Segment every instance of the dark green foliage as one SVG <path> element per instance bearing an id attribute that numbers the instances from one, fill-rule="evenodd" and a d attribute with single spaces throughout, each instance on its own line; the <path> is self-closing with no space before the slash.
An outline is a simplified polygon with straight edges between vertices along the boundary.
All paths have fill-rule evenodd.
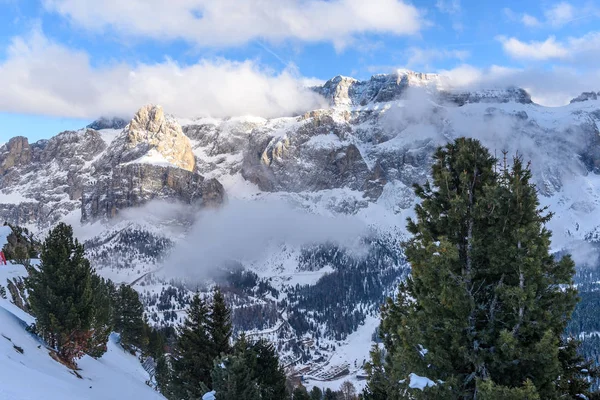
<path id="1" fill-rule="evenodd" d="M 255 343 L 250 343 L 243 334 L 234 346 L 233 353 L 216 360 L 213 367 L 212 375 L 214 384 L 213 388 L 217 393 L 217 400 L 277 400 L 287 398 L 286 387 L 286 377 L 272 345 L 262 339 Z"/>
<path id="2" fill-rule="evenodd" d="M 337 396 L 336 393 L 329 388 L 327 388 L 324 393 L 324 395 L 323 400 L 337 400 Z"/>
<path id="3" fill-rule="evenodd" d="M 87 353 L 93 357 L 101 357 L 107 350 L 107 344 L 109 336 L 113 328 L 113 314 L 112 295 L 115 289 L 114 285 L 111 281 L 107 281 L 93 273 L 91 281 L 93 302 L 93 309 L 91 327 L 91 334 L 90 341 L 88 345 Z"/>
<path id="4" fill-rule="evenodd" d="M 146 327 L 147 325 L 144 319 L 144 309 L 138 294 L 134 289 L 127 285 L 121 285 L 118 289 L 115 295 L 114 305 L 115 309 L 114 316 L 114 331 L 121 334 L 121 345 L 127 350 L 132 352 L 136 349 L 145 350 L 148 343 L 147 331 Z"/>
<path id="5" fill-rule="evenodd" d="M 12 231 L 7 238 L 7 242 L 2 249 L 7 260 L 11 260 L 18 264 L 29 266 L 31 258 L 37 258 L 41 248 L 41 244 L 34 237 L 27 228 L 20 227 L 5 223 L 5 226 L 9 226 Z"/>
<path id="6" fill-rule="evenodd" d="M 213 352 L 209 334 L 209 309 L 206 303 L 197 293 L 192 300 L 183 324 L 179 329 L 178 338 L 174 348 L 171 362 L 173 371 L 172 387 L 177 399 L 192 399 L 201 398 L 208 388 L 212 387 L 211 371 L 213 366 Z"/>
<path id="7" fill-rule="evenodd" d="M 323 394 L 322 390 L 315 386 L 314 386 L 310 392 L 310 400 L 321 400 L 323 396 Z"/>
<path id="8" fill-rule="evenodd" d="M 309 394 L 304 386 L 300 385 L 295 388 L 292 394 L 292 399 L 295 400 L 311 400 L 311 398 Z"/>
<path id="9" fill-rule="evenodd" d="M 216 288 L 213 294 L 212 301 L 210 307 L 209 331 L 212 344 L 212 349 L 214 358 L 230 353 L 231 349 L 230 341 L 232 333 L 231 311 L 225 302 L 223 294 L 219 288 Z"/>
<path id="10" fill-rule="evenodd" d="M 169 399 L 182 399 L 179 397 L 177 397 L 170 357 L 169 355 L 162 355 L 157 358 L 155 372 L 155 377 L 157 388 L 163 396 Z"/>
<path id="11" fill-rule="evenodd" d="M 363 394 L 365 400 L 388 400 L 388 393 L 390 393 L 396 385 L 389 381 L 390 377 L 386 372 L 384 368 L 384 351 L 377 346 L 373 346 L 371 353 L 371 362 L 367 363 L 365 367 L 369 377 L 369 381 L 368 381 Z"/>
<path id="12" fill-rule="evenodd" d="M 600 376 L 600 370 L 595 366 L 593 362 L 585 359 L 579 352 L 580 342 L 574 338 L 562 339 L 562 341 L 559 352 L 559 358 L 561 365 L 562 372 L 558 384 L 560 393 L 566 393 L 568 397 L 574 399 L 581 398 L 582 395 L 589 399 L 592 395 L 590 389 L 590 381 L 597 380 Z"/>
<path id="13" fill-rule="evenodd" d="M 50 231 L 42 246 L 39 270 L 32 269 L 27 284 L 29 291 L 29 301 L 37 319 L 37 331 L 51 347 L 55 348 L 64 360 L 71 362 L 83 355 L 89 342 L 94 314 L 94 298 L 92 290 L 92 280 L 93 272 L 88 261 L 84 256 L 84 248 L 73 236 L 72 227 L 62 223 Z"/>
<path id="14" fill-rule="evenodd" d="M 572 285 L 574 266 L 568 255 L 557 262 L 550 254 L 550 232 L 543 227 L 551 216 L 540 210 L 534 185 L 530 183 L 531 173 L 517 157 L 512 167 L 496 172 L 496 160 L 475 140 L 461 138 L 437 151 L 432 169 L 433 185 L 416 186 L 415 190 L 422 203 L 415 207 L 417 221 L 408 221 L 408 230 L 414 236 L 404 246 L 413 273 L 402 283 L 396 301 L 388 300 L 382 310 L 381 336 L 387 353 L 383 364 L 378 364 L 379 353 L 373 361 L 367 397 L 386 390 L 389 399 L 408 397 L 417 398 L 558 398 L 569 393 L 559 379 L 569 368 L 560 358 L 561 336 L 576 303 L 576 292 Z M 422 392 L 408 388 L 408 373 L 415 373 L 441 383 Z"/>

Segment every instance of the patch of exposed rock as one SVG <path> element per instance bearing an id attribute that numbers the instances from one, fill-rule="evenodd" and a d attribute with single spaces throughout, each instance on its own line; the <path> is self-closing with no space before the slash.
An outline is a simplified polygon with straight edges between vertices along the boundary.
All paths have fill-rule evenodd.
<path id="1" fill-rule="evenodd" d="M 173 200 L 200 207 L 213 206 L 219 206 L 224 200 L 224 190 L 221 184 L 215 179 L 204 179 L 201 175 L 179 168 L 158 166 L 149 164 L 130 164 L 115 167 L 110 174 L 100 177 L 85 187 L 82 199 L 82 222 L 115 217 L 119 211 L 126 208 L 140 206 L 154 199 Z"/>
<path id="2" fill-rule="evenodd" d="M 123 131 L 113 142 L 105 155 L 97 163 L 97 168 L 108 169 L 120 164 L 132 162 L 153 162 L 153 160 L 139 160 L 152 150 L 167 163 L 179 168 L 189 171 L 194 171 L 195 165 L 195 159 L 189 139 L 184 134 L 180 125 L 172 118 L 166 117 L 161 106 L 147 105 L 139 110 Z"/>

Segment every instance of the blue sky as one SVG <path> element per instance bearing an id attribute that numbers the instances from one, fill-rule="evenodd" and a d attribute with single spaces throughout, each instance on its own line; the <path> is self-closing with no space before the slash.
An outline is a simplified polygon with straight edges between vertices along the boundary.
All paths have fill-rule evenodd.
<path id="1" fill-rule="evenodd" d="M 376 73 L 388 73 L 399 68 L 447 74 L 457 86 L 521 86 L 529 90 L 537 102 L 550 106 L 563 104 L 583 90 L 600 90 L 600 5 L 593 1 L 508 1 L 442 0 L 417 1 L 385 0 L 102 0 L 0 0 L 0 88 L 0 143 L 17 134 L 35 139 L 46 138 L 63 130 L 79 128 L 100 115 L 130 116 L 139 106 L 149 102 L 162 104 L 167 112 L 186 117 L 206 115 L 217 116 L 251 114 L 274 118 L 318 106 L 320 100 L 301 88 L 340 74 L 365 79 Z"/>

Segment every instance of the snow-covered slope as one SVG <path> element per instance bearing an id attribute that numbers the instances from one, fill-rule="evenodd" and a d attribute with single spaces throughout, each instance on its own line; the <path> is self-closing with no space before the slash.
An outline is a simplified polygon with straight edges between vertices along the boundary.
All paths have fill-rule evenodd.
<path id="1" fill-rule="evenodd" d="M 34 318 L 13 304 L 11 294 L 7 290 L 7 299 L 0 298 L 0 400 L 77 400 L 88 399 L 92 400 L 149 399 L 160 399 L 164 398 L 144 383 L 150 378 L 136 357 L 126 352 L 118 343 L 118 337 L 113 334 L 110 338 L 107 352 L 99 360 L 86 356 L 78 361 L 78 369 L 76 373 L 50 357 L 50 351 L 38 337 L 26 331 L 26 327 L 34 322 Z M 7 281 L 21 278 L 28 275 L 23 265 L 0 265 L 0 285 L 6 287 Z M 0 248 L 4 247 L 6 236 L 11 232 L 9 227 L 0 227 Z"/>

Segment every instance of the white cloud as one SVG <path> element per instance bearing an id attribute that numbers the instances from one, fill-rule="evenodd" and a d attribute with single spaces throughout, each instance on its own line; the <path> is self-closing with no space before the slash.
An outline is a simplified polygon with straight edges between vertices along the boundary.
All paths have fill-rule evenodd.
<path id="1" fill-rule="evenodd" d="M 594 7 L 588 6 L 577 9 L 567 2 L 559 2 L 543 10 L 543 18 L 539 18 L 526 13 L 518 13 L 508 8 L 504 8 L 504 12 L 510 21 L 517 21 L 528 27 L 533 28 L 546 27 L 559 28 L 575 20 L 592 16 L 598 16 L 598 11 Z"/>
<path id="2" fill-rule="evenodd" d="M 132 66 L 120 63 L 103 67 L 91 67 L 89 56 L 85 52 L 73 50 L 51 41 L 38 31 L 34 31 L 30 36 L 14 38 L 7 51 L 7 58 L 0 63 L 0 85 L 2 92 L 0 99 L 0 111 L 30 113 L 71 117 L 93 118 L 102 115 L 130 115 L 142 105 L 148 103 L 157 103 L 163 105 L 166 111 L 181 116 L 200 116 L 257 115 L 267 117 L 289 115 L 320 107 L 323 99 L 302 87 L 303 80 L 292 68 L 279 73 L 262 68 L 254 61 L 235 62 L 222 59 L 210 60 L 199 60 L 195 65 L 183 66 L 169 60 L 154 64 L 139 64 Z"/>
<path id="3" fill-rule="evenodd" d="M 99 32 L 115 30 L 121 34 L 137 37 L 148 37 L 160 40 L 182 39 L 203 46 L 235 46 L 257 39 L 275 42 L 291 39 L 309 42 L 331 42 L 339 49 L 349 44 L 355 35 L 366 33 L 384 33 L 398 35 L 410 35 L 418 33 L 423 24 L 421 12 L 415 7 L 400 0 L 258 0 L 179 0 L 175 1 L 153 0 L 44 0 L 45 8 L 66 17 L 75 24 L 85 29 Z"/>
<path id="4" fill-rule="evenodd" d="M 436 8 L 441 12 L 449 14 L 459 14 L 461 11 L 461 5 L 460 0 L 438 0 L 436 3 Z"/>
<path id="5" fill-rule="evenodd" d="M 439 73 L 448 76 L 456 88 L 463 89 L 478 89 L 505 88 L 511 86 L 521 87 L 529 92 L 536 103 L 547 106 L 559 106 L 564 105 L 584 91 L 599 90 L 597 82 L 600 82 L 600 70 L 579 71 L 573 68 L 557 67 L 550 69 L 528 68 L 508 68 L 494 65 L 488 68 L 479 68 L 469 65 L 462 65 L 454 69 L 438 71 Z"/>
<path id="6" fill-rule="evenodd" d="M 218 273 L 218 269 L 233 261 L 243 262 L 262 262 L 272 249 L 284 244 L 289 247 L 298 248 L 315 244 L 330 243 L 358 252 L 362 251 L 361 238 L 369 234 L 368 227 L 355 216 L 344 216 L 328 217 L 309 213 L 293 207 L 285 201 L 266 197 L 258 201 L 232 200 L 217 210 L 203 210 L 198 214 L 194 225 L 184 241 L 178 243 L 165 264 L 164 274 L 168 277 L 205 279 Z"/>
<path id="7" fill-rule="evenodd" d="M 562 2 L 557 4 L 556 4 L 544 12 L 547 22 L 551 25 L 555 27 L 559 27 L 571 21 L 575 18 L 575 13 L 574 9 L 572 5 L 566 2 Z"/>
<path id="8" fill-rule="evenodd" d="M 557 58 L 565 58 L 569 55 L 569 51 L 564 46 L 557 42 L 555 37 L 552 36 L 542 42 L 536 41 L 532 41 L 528 43 L 523 42 L 515 38 L 510 38 L 500 37 L 499 39 L 503 46 L 504 51 L 513 58 L 523 59 L 542 60 Z"/>
<path id="9" fill-rule="evenodd" d="M 571 63 L 581 66 L 597 66 L 600 59 L 600 32 L 590 32 L 581 37 L 571 37 L 561 42 L 556 40 L 555 36 L 550 36 L 544 41 L 536 41 L 524 42 L 514 38 L 498 37 L 498 40 L 502 43 L 504 51 L 513 58 L 525 60 L 549 60 L 553 59 Z"/>
<path id="10" fill-rule="evenodd" d="M 522 15 L 521 20 L 524 25 L 530 27 L 537 27 L 541 26 L 541 22 L 535 17 L 526 13 Z"/>

